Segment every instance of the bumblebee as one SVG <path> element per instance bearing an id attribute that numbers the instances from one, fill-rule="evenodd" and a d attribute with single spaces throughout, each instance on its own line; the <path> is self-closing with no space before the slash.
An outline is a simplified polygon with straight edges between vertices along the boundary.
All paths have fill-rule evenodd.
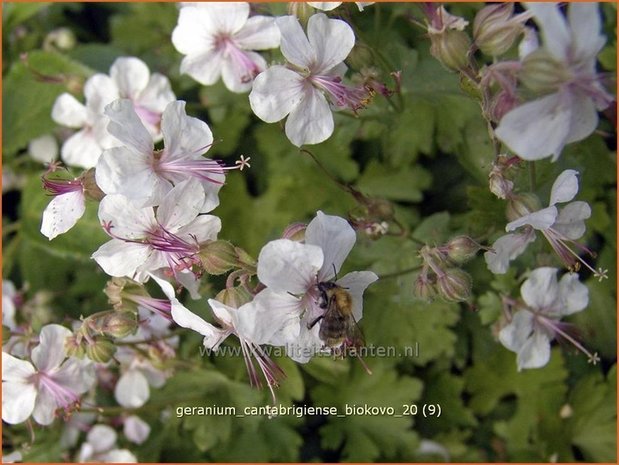
<path id="1" fill-rule="evenodd" d="M 319 333 L 319 337 L 327 346 L 332 348 L 341 346 L 343 342 L 346 347 L 358 347 L 363 346 L 363 337 L 353 315 L 353 302 L 351 294 L 343 287 L 331 281 L 317 283 L 317 287 L 320 294 L 318 305 L 326 311 L 307 326 L 310 330 L 321 320 Z"/>

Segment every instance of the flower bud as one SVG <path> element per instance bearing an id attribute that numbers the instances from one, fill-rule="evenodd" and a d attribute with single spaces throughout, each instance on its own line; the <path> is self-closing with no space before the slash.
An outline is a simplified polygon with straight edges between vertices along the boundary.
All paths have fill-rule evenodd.
<path id="1" fill-rule="evenodd" d="M 390 220 L 394 218 L 395 212 L 393 205 L 390 201 L 384 199 L 376 198 L 369 198 L 366 205 L 367 207 L 369 217 L 379 220 Z"/>
<path id="2" fill-rule="evenodd" d="M 445 249 L 449 258 L 458 265 L 466 262 L 473 258 L 482 247 L 482 246 L 468 236 L 462 235 L 453 238 L 445 245 Z"/>
<path id="3" fill-rule="evenodd" d="M 310 18 L 314 12 L 313 8 L 305 2 L 288 2 L 288 14 L 294 16 L 298 18 L 301 25 L 305 26 Z"/>
<path id="4" fill-rule="evenodd" d="M 66 338 L 64 344 L 64 348 L 68 357 L 83 358 L 85 354 L 85 350 L 83 344 L 83 340 L 81 337 L 79 338 L 73 335 Z"/>
<path id="5" fill-rule="evenodd" d="M 437 283 L 438 291 L 441 297 L 448 301 L 453 302 L 465 301 L 470 297 L 472 288 L 472 280 L 469 274 L 462 270 L 457 268 L 451 268 L 446 270 L 444 275 L 437 277 Z"/>
<path id="6" fill-rule="evenodd" d="M 436 283 L 434 277 L 427 276 L 423 276 L 421 272 L 414 282 L 414 286 L 413 291 L 415 296 L 422 300 L 429 301 L 436 297 L 437 293 Z"/>
<path id="7" fill-rule="evenodd" d="M 564 64 L 556 60 L 550 53 L 543 49 L 539 49 L 525 56 L 522 62 L 522 66 L 519 72 L 518 77 L 521 83 L 528 89 L 537 94 L 547 94 L 557 91 L 562 84 L 570 79 L 569 71 Z"/>
<path id="8" fill-rule="evenodd" d="M 238 259 L 236 249 L 230 242 L 222 240 L 216 240 L 201 244 L 199 255 L 203 267 L 209 274 L 216 275 L 220 275 L 225 273 L 238 266 Z"/>
<path id="9" fill-rule="evenodd" d="M 507 199 L 511 194 L 513 190 L 513 182 L 503 177 L 503 175 L 492 171 L 489 175 L 489 189 L 497 198 L 502 199 Z"/>
<path id="10" fill-rule="evenodd" d="M 514 3 L 497 4 L 489 5 L 481 9 L 476 15 L 473 26 L 473 35 L 475 43 L 484 54 L 492 56 L 498 56 L 506 52 L 510 48 L 517 37 L 523 32 L 524 26 L 524 22 L 531 16 L 530 12 L 513 16 Z"/>
<path id="11" fill-rule="evenodd" d="M 115 352 L 116 348 L 114 344 L 108 338 L 95 337 L 93 341 L 86 346 L 86 356 L 95 362 L 100 363 L 106 363 L 111 360 Z"/>
<path id="12" fill-rule="evenodd" d="M 506 215 L 509 221 L 513 221 L 523 216 L 539 210 L 542 208 L 539 199 L 533 193 L 521 193 L 513 196 L 509 199 L 506 211 Z"/>
<path id="13" fill-rule="evenodd" d="M 128 311 L 114 311 L 109 313 L 102 318 L 100 329 L 103 334 L 115 338 L 122 338 L 134 333 L 138 325 L 135 313 Z"/>
<path id="14" fill-rule="evenodd" d="M 296 241 L 304 241 L 305 237 L 305 231 L 308 224 L 298 222 L 292 224 L 287 227 L 282 234 L 282 238 L 291 240 Z"/>
<path id="15" fill-rule="evenodd" d="M 243 286 L 238 286 L 234 287 L 226 288 L 219 292 L 214 299 L 230 307 L 234 308 L 238 308 L 244 304 L 250 302 L 253 297 L 251 293 Z"/>
<path id="16" fill-rule="evenodd" d="M 58 49 L 64 51 L 74 48 L 77 42 L 74 34 L 72 30 L 65 27 L 61 27 L 50 32 L 45 38 L 43 44 L 43 49 L 47 50 L 51 50 Z"/>
<path id="17" fill-rule="evenodd" d="M 469 63 L 469 59 L 468 54 L 470 49 L 471 43 L 467 34 L 463 31 L 452 29 L 447 29 L 439 33 L 430 33 L 431 45 L 430 51 L 432 55 L 442 63 L 446 67 L 451 70 L 457 71 L 466 67 Z"/>
<path id="18" fill-rule="evenodd" d="M 85 197 L 90 200 L 99 201 L 105 196 L 104 192 L 100 189 L 96 182 L 95 177 L 95 169 L 91 168 L 83 173 L 80 177 L 81 179 Z"/>

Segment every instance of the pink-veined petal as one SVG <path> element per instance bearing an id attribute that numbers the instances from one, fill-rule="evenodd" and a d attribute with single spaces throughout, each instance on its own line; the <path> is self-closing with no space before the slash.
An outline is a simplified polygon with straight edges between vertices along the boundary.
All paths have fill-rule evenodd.
<path id="1" fill-rule="evenodd" d="M 60 195 L 55 196 L 50 202 L 44 211 L 42 216 L 41 233 L 51 240 L 60 234 L 65 233 L 71 229 L 83 215 L 85 211 L 85 198 L 82 191 L 75 191 Z"/>
<path id="2" fill-rule="evenodd" d="M 309 290 L 314 283 L 317 274 L 323 263 L 323 253 L 320 247 L 308 244 L 303 244 L 286 239 L 279 239 L 267 243 L 260 252 L 258 260 L 257 272 L 259 280 L 268 287 L 277 292 L 289 292 L 293 294 L 303 294 Z"/>
<path id="3" fill-rule="evenodd" d="M 227 89 L 233 92 L 240 93 L 248 91 L 252 88 L 253 79 L 253 75 L 248 74 L 248 69 L 238 61 L 233 59 L 228 59 L 223 63 L 222 72 L 222 79 Z M 258 71 L 262 72 L 266 67 L 266 62 L 262 56 L 257 53 L 248 51 L 240 51 L 239 53 L 243 53 L 247 59 L 254 63 Z"/>
<path id="4" fill-rule="evenodd" d="M 107 195 L 101 201 L 99 205 L 99 218 L 102 223 L 108 223 L 112 225 L 112 234 L 123 239 L 142 239 L 148 231 L 152 230 L 157 224 L 152 208 L 138 208 L 126 197 L 122 195 Z"/>
<path id="5" fill-rule="evenodd" d="M 178 230 L 177 234 L 182 237 L 193 237 L 199 243 L 205 242 L 211 240 L 216 240 L 217 236 L 221 229 L 221 220 L 217 216 L 211 215 L 199 215 L 195 220 Z"/>
<path id="6" fill-rule="evenodd" d="M 39 389 L 32 414 L 33 417 L 36 422 L 42 425 L 50 425 L 56 419 L 56 410 L 60 407 L 50 392 L 45 389 Z"/>

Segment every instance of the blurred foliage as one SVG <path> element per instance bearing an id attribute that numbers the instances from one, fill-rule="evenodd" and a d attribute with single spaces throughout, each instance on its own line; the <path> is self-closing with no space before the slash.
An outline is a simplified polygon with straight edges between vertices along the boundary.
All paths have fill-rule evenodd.
<path id="1" fill-rule="evenodd" d="M 117 56 L 134 55 L 170 78 L 178 99 L 187 100 L 188 113 L 207 121 L 217 140 L 210 153 L 230 162 L 242 154 L 252 157 L 251 171 L 231 174 L 221 192 L 221 204 L 214 213 L 223 219 L 222 236 L 256 256 L 265 242 L 277 238 L 289 223 L 310 220 L 317 210 L 345 217 L 355 206 L 355 199 L 331 179 L 354 186 L 366 195 L 391 201 L 407 235 L 386 236 L 374 241 L 360 236 L 346 266 L 351 269 L 370 269 L 385 277 L 367 290 L 362 325 L 368 344 L 396 348 L 393 356 L 365 359 L 373 374 L 368 376 L 358 360 L 316 359 L 304 366 L 278 358 L 287 375 L 277 392 L 280 405 L 337 407 L 341 414 L 346 406 L 392 407 L 397 416 L 195 416 L 177 417 L 177 406 L 232 406 L 240 413 L 244 407 L 269 404 L 269 392 L 250 389 L 242 360 L 198 356 L 198 336 L 183 331 L 177 372 L 137 413 L 153 427 L 148 441 L 139 447 L 119 440 L 143 461 L 255 461 L 423 461 L 442 458 L 423 452 L 422 439 L 441 445 L 452 461 L 616 461 L 616 433 L 616 163 L 612 124 L 602 120 L 602 130 L 579 143 L 568 146 L 558 162 L 536 162 L 536 190 L 544 204 L 555 176 L 567 167 L 580 171 L 581 189 L 578 199 L 591 203 L 593 211 L 584 240 L 597 254 L 597 265 L 609 268 L 610 279 L 600 283 L 583 274 L 590 291 L 590 307 L 569 320 L 580 328 L 584 344 L 603 358 L 599 366 L 588 365 L 581 356 L 554 346 L 548 367 L 518 373 L 514 355 L 496 342 L 496 326 L 502 317 L 501 296 L 517 296 L 523 273 L 549 261 L 549 245 L 539 238 L 505 276 L 492 276 L 480 255 L 465 267 L 474 277 L 473 297 L 464 304 L 419 301 L 413 295 L 414 270 L 419 267 L 418 244 L 438 245 L 456 234 L 470 234 L 486 245 L 504 232 L 504 204 L 487 191 L 487 177 L 494 154 L 478 104 L 461 90 L 459 80 L 431 57 L 425 32 L 410 20 L 422 16 L 414 4 L 375 4 L 361 13 L 351 4 L 330 13 L 344 17 L 355 29 L 358 43 L 347 63 L 353 72 L 369 67 L 392 88 L 391 72 L 401 70 L 401 92 L 388 99 L 378 96 L 356 117 L 336 113 L 336 131 L 327 142 L 308 148 L 324 169 L 289 143 L 280 124 L 267 125 L 253 117 L 245 95 L 230 94 L 221 84 L 205 88 L 179 73 L 180 56 L 169 41 L 178 13 L 177 4 L 69 3 L 4 3 L 3 8 L 3 173 L 10 171 L 18 181 L 3 187 L 3 277 L 27 288 L 28 296 L 51 291 L 50 309 L 39 323 L 94 313 L 106 306 L 102 290 L 107 278 L 89 257 L 107 238 L 98 226 L 96 202 L 89 202 L 86 215 L 72 231 L 50 242 L 39 233 L 41 214 L 48 201 L 39 183 L 44 168 L 27 156 L 27 144 L 33 138 L 58 131 L 49 114 L 58 94 L 74 90 L 93 72 L 106 72 Z M 59 445 L 59 428 L 36 428 L 36 441 L 24 451 L 24 461 L 54 462 L 68 459 Z M 608 72 L 616 70 L 615 4 L 605 4 L 608 43 L 599 59 Z M 44 46 L 46 35 L 59 27 L 71 28 L 78 41 L 68 52 Z M 30 441 L 24 425 L 2 430 L 6 450 Z M 471 17 L 481 4 L 457 4 L 451 11 Z M 422 405 L 441 405 L 441 417 L 421 415 Z M 518 171 L 516 184 L 529 187 L 530 171 Z M 202 315 L 209 313 L 204 301 L 187 304 Z M 109 392 L 98 400 L 103 405 L 115 405 Z M 411 404 L 420 407 L 416 415 L 402 414 Z M 282 4 L 263 8 L 285 14 Z"/>

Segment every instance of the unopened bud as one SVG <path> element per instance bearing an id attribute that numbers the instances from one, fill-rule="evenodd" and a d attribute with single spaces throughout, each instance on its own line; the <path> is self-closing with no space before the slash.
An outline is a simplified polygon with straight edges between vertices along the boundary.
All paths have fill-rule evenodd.
<path id="1" fill-rule="evenodd" d="M 313 8 L 305 2 L 288 2 L 288 14 L 294 16 L 298 18 L 301 25 L 305 26 L 310 18 L 314 12 Z"/>
<path id="2" fill-rule="evenodd" d="M 439 33 L 430 33 L 431 44 L 430 51 L 433 56 L 437 59 L 446 67 L 451 70 L 457 71 L 467 67 L 469 63 L 469 58 L 468 54 L 470 49 L 471 43 L 467 34 L 463 31 L 452 29 L 447 29 Z"/>
<path id="3" fill-rule="evenodd" d="M 434 277 L 424 276 L 421 274 L 415 279 L 413 291 L 415 296 L 422 300 L 429 301 L 436 297 L 437 293 L 436 283 Z"/>
<path id="4" fill-rule="evenodd" d="M 503 116 L 520 104 L 520 100 L 515 92 L 505 90 L 501 90 L 492 97 L 489 103 L 487 113 L 491 120 L 498 123 L 503 117 Z"/>
<path id="5" fill-rule="evenodd" d="M 64 348 L 68 357 L 83 358 L 85 354 L 85 350 L 83 344 L 79 341 L 83 341 L 83 339 L 73 335 L 66 338 L 64 344 Z"/>
<path id="6" fill-rule="evenodd" d="M 445 249 L 448 256 L 451 260 L 457 264 L 462 264 L 473 258 L 482 247 L 482 246 L 468 236 L 462 235 L 453 238 L 445 245 Z"/>
<path id="7" fill-rule="evenodd" d="M 518 77 L 521 83 L 528 89 L 537 94 L 547 94 L 557 91 L 561 85 L 570 79 L 570 74 L 568 69 L 560 62 L 555 59 L 550 53 L 543 49 L 539 49 L 525 56 L 522 62 L 522 66 L 519 72 Z"/>
<path id="8" fill-rule="evenodd" d="M 286 228 L 282 234 L 282 238 L 291 240 L 296 241 L 304 241 L 305 237 L 305 231 L 308 224 L 298 222 L 290 225 L 286 227 Z"/>
<path id="9" fill-rule="evenodd" d="M 514 3 L 497 4 L 489 5 L 481 9 L 476 15 L 473 26 L 473 34 L 474 40 L 477 46 L 484 54 L 492 56 L 498 56 L 506 52 L 512 45 L 515 40 L 524 30 L 524 23 L 531 15 L 530 11 L 519 15 L 513 16 Z"/>
<path id="10" fill-rule="evenodd" d="M 116 338 L 122 338 L 134 333 L 138 326 L 135 313 L 127 311 L 115 311 L 109 313 L 103 317 L 100 328 L 101 332 L 106 335 Z"/>
<path id="11" fill-rule="evenodd" d="M 509 199 L 506 210 L 506 215 L 509 221 L 513 221 L 524 216 L 541 209 L 541 204 L 537 196 L 531 193 L 521 193 L 513 196 Z"/>
<path id="12" fill-rule="evenodd" d="M 66 77 L 66 87 L 69 93 L 75 95 L 79 95 L 83 93 L 84 81 L 83 77 L 74 75 L 70 75 Z"/>
<path id="13" fill-rule="evenodd" d="M 75 35 L 71 29 L 64 27 L 53 30 L 45 37 L 43 44 L 43 49 L 48 50 L 58 49 L 64 51 L 69 50 L 75 47 L 77 41 Z"/>
<path id="14" fill-rule="evenodd" d="M 238 265 L 238 259 L 235 247 L 230 242 L 222 240 L 217 240 L 205 243 L 201 245 L 199 255 L 202 265 L 209 274 L 216 275 L 221 275 L 237 267 Z"/>
<path id="15" fill-rule="evenodd" d="M 251 293 L 243 286 L 237 286 L 224 289 L 218 293 L 215 299 L 220 302 L 230 307 L 234 308 L 238 308 L 244 304 L 250 302 L 253 297 Z"/>
<path id="16" fill-rule="evenodd" d="M 384 199 L 376 198 L 369 198 L 366 205 L 367 206 L 368 214 L 371 218 L 378 220 L 390 220 L 394 218 L 395 212 L 393 204 L 389 201 Z"/>
<path id="17" fill-rule="evenodd" d="M 489 176 L 489 189 L 494 195 L 500 199 L 507 199 L 512 193 L 514 184 L 511 180 L 506 179 L 500 174 L 491 172 Z"/>
<path id="18" fill-rule="evenodd" d="M 106 338 L 96 337 L 93 341 L 86 346 L 86 356 L 95 362 L 100 363 L 106 363 L 110 361 L 114 354 L 116 349 L 115 345 L 110 340 Z"/>
<path id="19" fill-rule="evenodd" d="M 83 173 L 80 177 L 82 184 L 84 192 L 85 197 L 90 200 L 99 201 L 105 196 L 104 192 L 100 189 L 96 182 L 95 177 L 95 169 L 91 168 Z"/>
<path id="20" fill-rule="evenodd" d="M 469 274 L 462 270 L 457 268 L 451 268 L 446 270 L 444 275 L 437 277 L 437 283 L 438 291 L 441 297 L 448 301 L 454 302 L 465 301 L 470 297 L 472 288 L 472 280 Z"/>

